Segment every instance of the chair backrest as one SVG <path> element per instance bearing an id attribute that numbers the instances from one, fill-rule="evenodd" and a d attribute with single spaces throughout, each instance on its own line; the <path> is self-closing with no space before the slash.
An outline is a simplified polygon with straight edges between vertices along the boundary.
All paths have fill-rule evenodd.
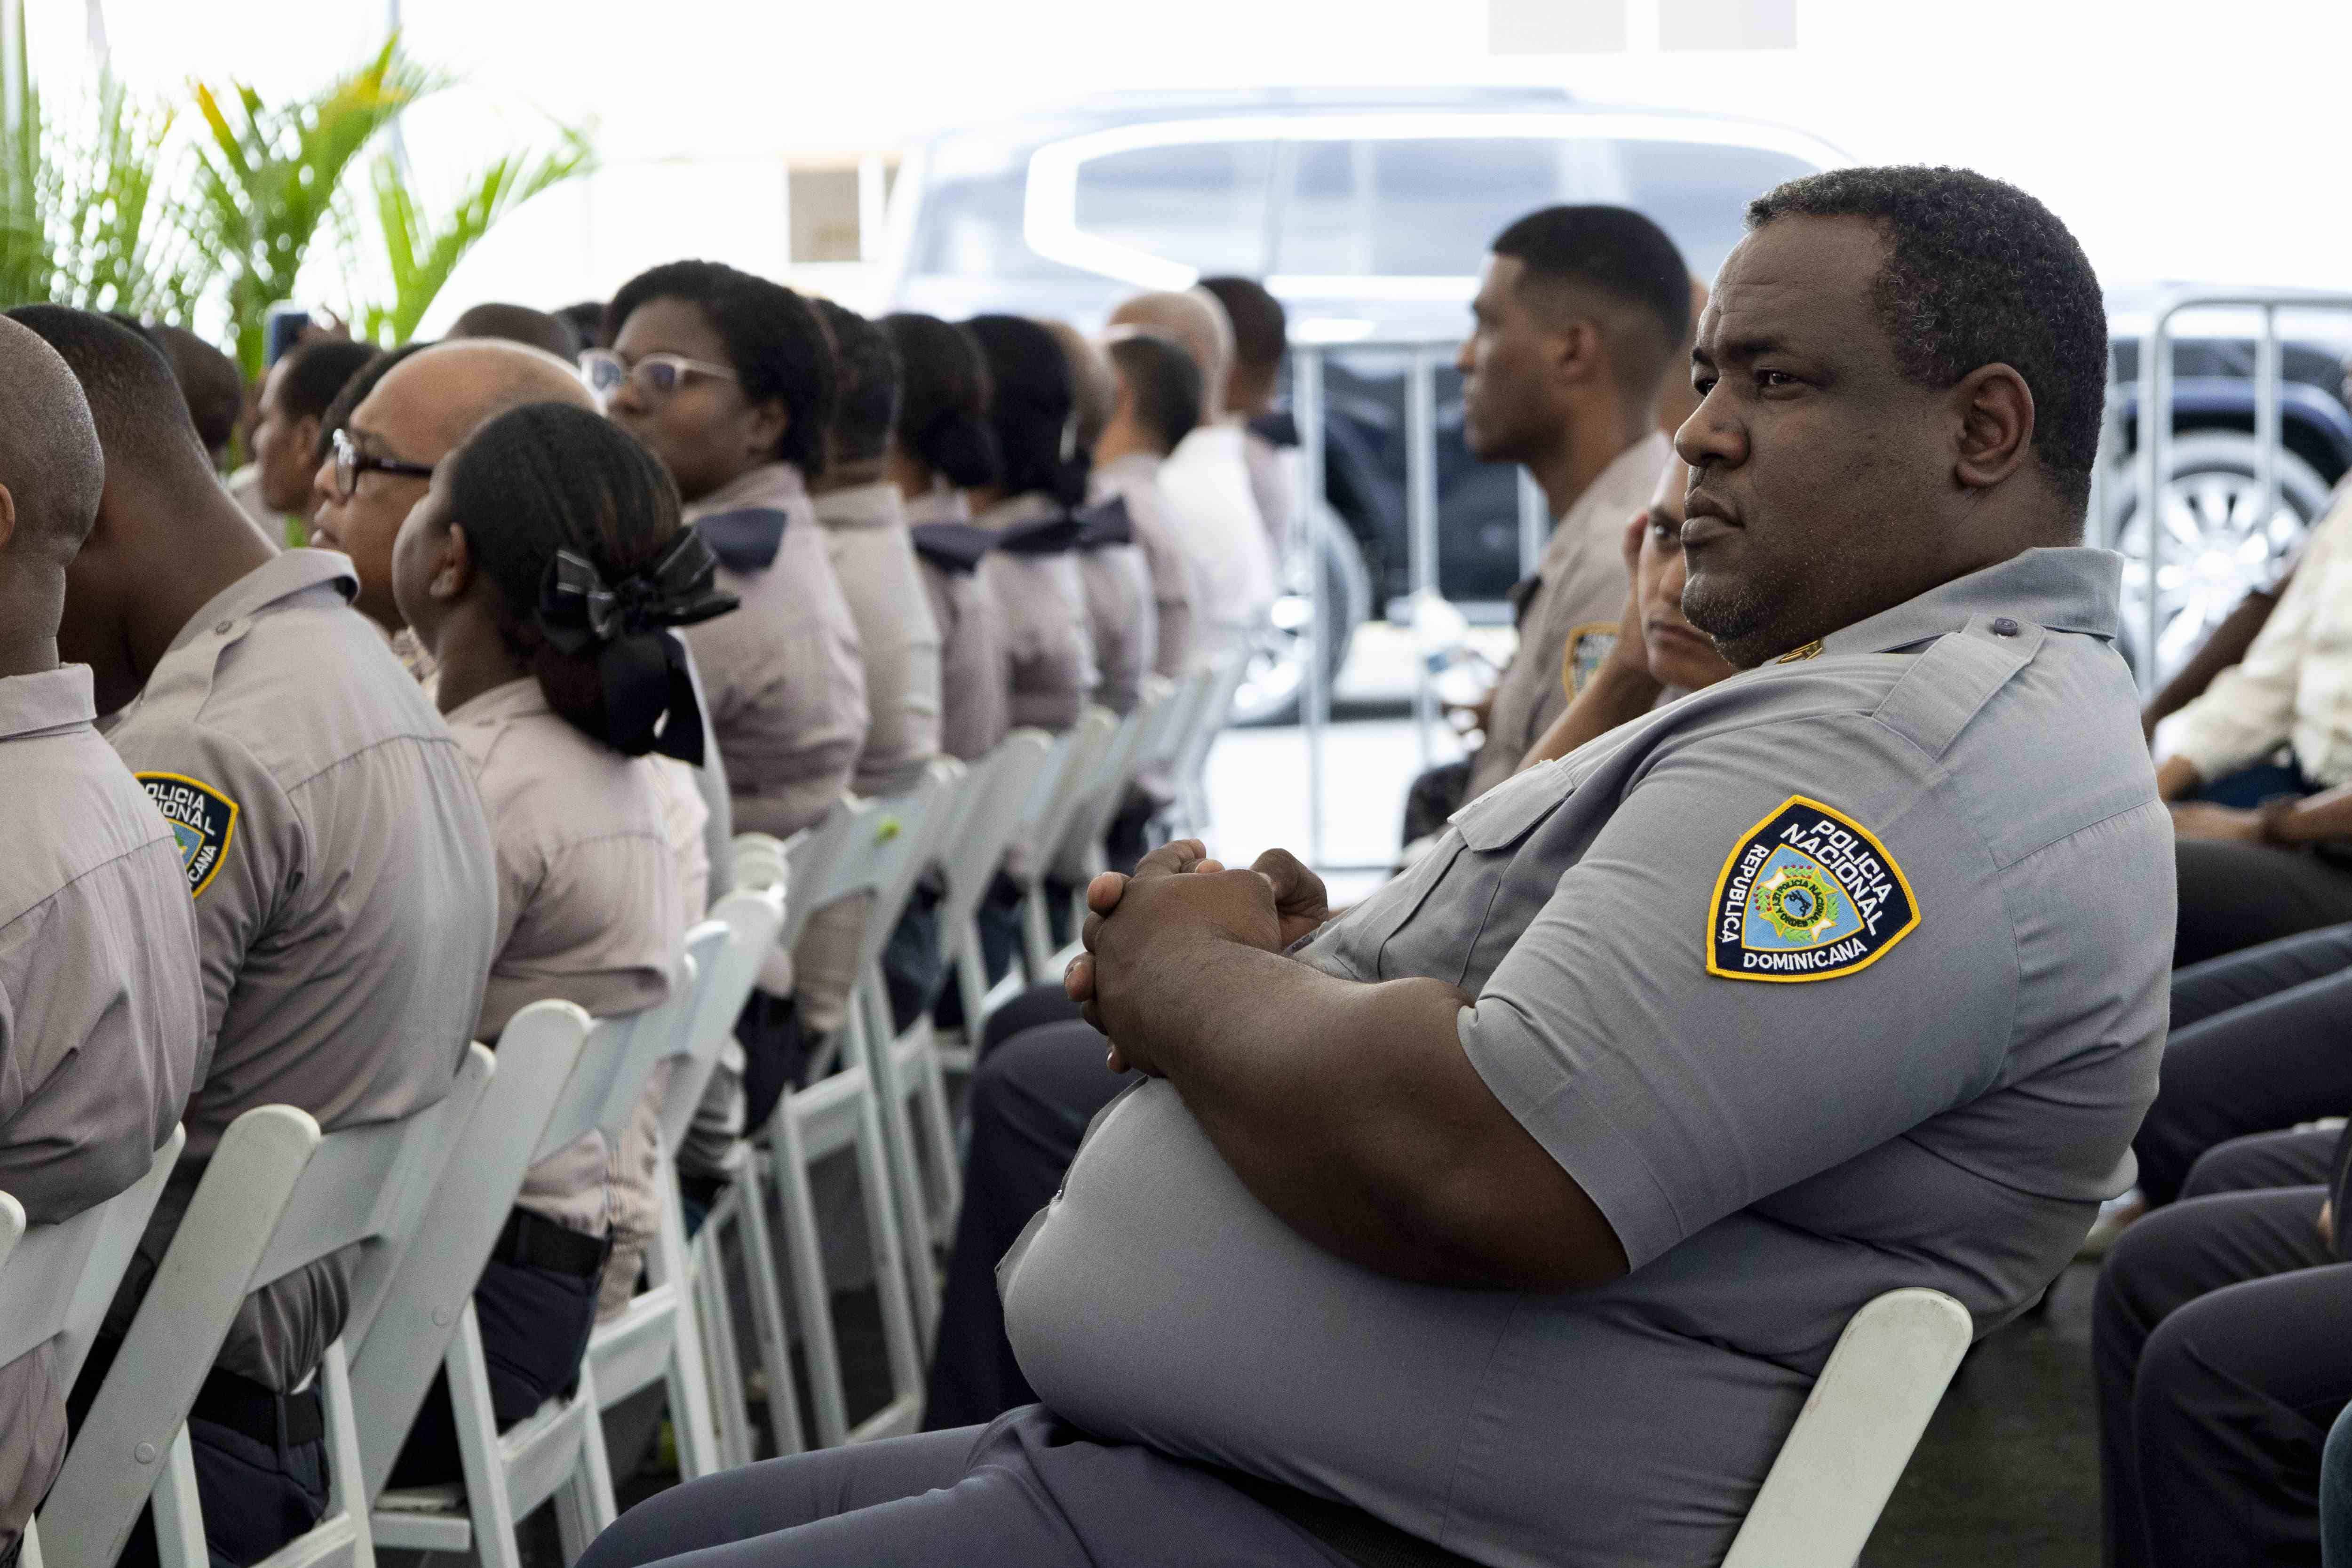
<path id="1" fill-rule="evenodd" d="M 854 795 L 839 798 L 818 824 L 795 835 L 785 846 L 782 865 L 786 908 L 784 922 L 779 933 L 779 945 L 787 950 L 795 947 L 810 915 L 832 900 L 826 890 L 832 866 L 860 830 L 867 804 Z M 738 886 L 769 886 L 761 870 L 763 862 L 756 857 L 738 868 L 749 876 L 739 876 Z"/>
<path id="2" fill-rule="evenodd" d="M 184 1129 L 176 1125 L 162 1148 L 155 1151 L 147 1172 L 129 1188 L 61 1223 L 28 1226 L 23 1208 L 15 1196 L 0 1192 L 0 1364 L 10 1363 L 47 1342 L 53 1346 L 52 1379 L 59 1388 L 70 1387 L 97 1327 L 118 1286 L 185 1141 Z"/>
<path id="3" fill-rule="evenodd" d="M 730 852 L 732 885 L 742 886 L 747 873 L 764 878 L 770 877 L 781 883 L 789 853 L 787 842 L 764 834 L 744 833 L 734 836 Z"/>
<path id="4" fill-rule="evenodd" d="M 973 767 L 966 789 L 966 806 L 942 844 L 940 863 L 946 887 L 939 913 L 942 939 L 952 944 L 965 929 L 993 880 L 1034 791 L 1054 759 L 1057 742 L 1043 731 L 1024 728 L 1012 732 Z"/>
<path id="5" fill-rule="evenodd" d="M 1192 722 L 1173 756 L 1179 779 L 1188 781 L 1202 771 L 1216 739 L 1226 726 L 1232 705 L 1247 671 L 1248 657 L 1244 651 L 1227 654 L 1213 666 L 1200 705 L 1192 717 Z"/>
<path id="6" fill-rule="evenodd" d="M 1905 1289 L 1885 1293 L 1864 1305 L 1848 1322 L 1752 1504 L 1723 1568 L 1785 1568 L 1794 1563 L 1843 1568 L 1854 1563 L 1972 1339 L 1973 1326 L 1969 1311 L 1951 1297 L 1932 1289 Z"/>
<path id="7" fill-rule="evenodd" d="M 695 1002 L 696 962 L 688 955 L 664 1002 L 633 1014 L 596 1020 L 533 1152 L 533 1163 L 548 1158 L 591 1131 L 602 1131 L 615 1146 L 633 1117 L 656 1066 L 673 1052 L 684 1019 Z"/>
<path id="8" fill-rule="evenodd" d="M 934 860 L 963 775 L 962 764 L 950 759 L 929 763 L 918 786 L 903 795 L 859 802 L 858 822 L 834 859 L 820 893 L 811 900 L 814 909 L 862 893 L 871 894 L 876 901 L 865 924 L 856 974 L 879 955 L 918 879 Z"/>
<path id="9" fill-rule="evenodd" d="M 1145 751 L 1145 766 L 1171 767 L 1183 748 L 1219 676 L 1215 665 L 1198 668 L 1180 679 Z"/>
<path id="10" fill-rule="evenodd" d="M 467 1049 L 446 1097 L 409 1117 L 323 1134 L 309 1113 L 283 1105 L 259 1107 L 238 1117 L 223 1135 L 42 1510 L 46 1557 L 58 1565 L 111 1563 L 156 1484 L 160 1456 L 169 1451 L 246 1296 L 292 1270 L 353 1244 L 374 1241 L 353 1273 L 354 1315 L 373 1315 L 386 1281 L 385 1257 L 405 1251 L 461 1131 L 477 1109 L 494 1068 L 487 1051 Z"/>
<path id="11" fill-rule="evenodd" d="M 1090 707 L 1076 724 L 1057 742 L 1057 760 L 1045 770 L 1034 785 L 1008 849 L 1009 869 L 1024 879 L 1033 879 L 1046 870 L 1049 858 L 1066 835 L 1070 820 L 1083 804 L 1101 760 L 1118 728 L 1118 719 L 1100 707 Z"/>
<path id="12" fill-rule="evenodd" d="M 1098 760 L 1093 779 L 1087 784 L 1058 844 L 1054 847 L 1055 862 L 1067 879 L 1081 879 L 1098 868 L 1096 855 L 1146 759 L 1146 745 L 1160 727 L 1160 716 L 1174 694 L 1172 686 L 1163 679 L 1152 676 L 1146 682 L 1137 705 L 1123 718 Z"/>
<path id="13" fill-rule="evenodd" d="M 594 1023 L 573 1003 L 549 1000 L 527 1005 L 507 1023 L 495 1057 L 478 1043 L 468 1049 L 488 1079 L 421 1212 L 411 1244 L 389 1263 L 386 1279 L 367 1311 L 354 1313 L 344 1328 L 355 1426 L 361 1441 L 362 1494 L 372 1500 L 385 1488 L 394 1460 L 457 1329 L 460 1309 L 470 1297 L 563 1089 L 574 1076 Z"/>
<path id="14" fill-rule="evenodd" d="M 686 948 L 697 963 L 698 987 L 667 1091 L 660 1120 L 664 1145 L 675 1152 L 686 1137 L 714 1068 L 757 978 L 763 955 L 772 949 L 783 918 L 783 896 L 778 887 L 740 888 L 719 900 L 709 920 L 688 933 Z"/>

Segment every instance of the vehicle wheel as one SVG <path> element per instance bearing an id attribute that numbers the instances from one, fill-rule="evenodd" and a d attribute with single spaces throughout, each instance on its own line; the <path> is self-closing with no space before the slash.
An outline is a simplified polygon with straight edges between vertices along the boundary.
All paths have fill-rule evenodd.
<path id="1" fill-rule="evenodd" d="M 1283 564 L 1279 595 L 1257 643 L 1231 711 L 1230 721 L 1236 726 L 1295 723 L 1300 718 L 1313 610 L 1312 589 L 1305 552 L 1294 551 Z M 1354 631 L 1370 615 L 1370 582 L 1358 545 L 1343 521 L 1326 504 L 1318 504 L 1309 514 L 1332 619 L 1324 658 L 1327 692 L 1344 665 Z"/>
<path id="2" fill-rule="evenodd" d="M 2158 570 L 2158 635 L 2155 660 L 2155 684 L 2169 679 L 2249 591 L 2273 583 L 2327 503 L 2330 487 L 2305 460 L 2283 447 L 2276 456 L 2277 498 L 2266 517 L 2261 511 L 2256 444 L 2252 435 L 2210 429 L 2182 435 L 2170 445 L 2161 508 L 2162 559 Z M 2141 668 L 2148 623 L 2147 521 L 2139 500 L 2139 468 L 2128 458 L 2111 488 L 2114 547 L 2124 555 L 2119 646 L 2136 669 Z"/>

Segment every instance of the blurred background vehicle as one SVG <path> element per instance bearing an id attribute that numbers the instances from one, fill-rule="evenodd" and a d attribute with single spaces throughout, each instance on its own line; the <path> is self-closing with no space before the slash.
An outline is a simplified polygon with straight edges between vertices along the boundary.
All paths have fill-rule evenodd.
<path id="1" fill-rule="evenodd" d="M 1236 705 L 1242 721 L 1284 719 L 1295 712 L 1304 666 L 1314 560 L 1325 573 L 1334 619 L 1325 658 L 1334 678 L 1365 620 L 1401 615 L 1407 592 L 1405 357 L 1386 345 L 1457 342 L 1491 238 L 1517 216 L 1558 202 L 1606 202 L 1635 206 L 1666 228 L 1698 277 L 1710 278 L 1738 237 L 1745 203 L 1781 181 L 1845 161 L 1827 142 L 1765 124 L 1706 115 L 1608 109 L 1549 88 L 1458 88 L 1418 90 L 1279 89 L 1111 97 L 940 135 L 915 149 L 898 172 L 886 267 L 890 305 L 956 319 L 986 310 L 1062 317 L 1091 330 L 1126 295 L 1227 273 L 1262 279 L 1287 309 L 1294 342 L 1335 345 L 1326 374 L 1326 493 L 1307 521 L 1314 553 L 1294 551 L 1266 642 Z M 1508 623 L 1506 591 L 1522 574 L 1516 474 L 1475 461 L 1463 445 L 1460 381 L 1448 359 L 1436 374 L 1438 591 L 1474 624 Z"/>

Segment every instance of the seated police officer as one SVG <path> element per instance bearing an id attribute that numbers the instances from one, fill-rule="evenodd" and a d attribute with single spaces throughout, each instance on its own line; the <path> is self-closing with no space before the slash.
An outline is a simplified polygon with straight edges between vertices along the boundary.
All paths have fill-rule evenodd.
<path id="1" fill-rule="evenodd" d="M 35 1225 L 57 1224 L 119 1194 L 143 1175 L 185 1104 L 205 1022 L 194 923 L 174 834 L 139 783 L 95 731 L 90 670 L 59 663 L 57 638 L 66 570 L 98 510 L 104 466 L 91 416 L 68 367 L 23 326 L 0 319 L 0 764 L 17 839 L 0 865 L 0 1184 Z M 16 1561 L 23 1529 L 63 1463 L 68 1413 L 49 1344 L 0 1366 L 0 1565 Z"/>
<path id="2" fill-rule="evenodd" d="M 68 571 L 60 653 L 92 667 L 97 709 L 114 714 L 106 736 L 173 825 L 195 914 L 206 1012 L 185 1120 L 187 1141 L 75 1391 L 77 1405 L 92 1397 L 222 1135 L 243 1110 L 278 1102 L 306 1110 L 328 1131 L 411 1115 L 446 1094 L 472 1031 L 489 963 L 497 897 L 489 832 L 472 778 L 447 726 L 351 601 L 358 587 L 348 558 L 320 550 L 278 551 L 215 481 L 164 363 L 144 341 L 96 314 L 41 305 L 10 312 L 59 351 L 86 393 L 104 454 L 104 484 L 94 526 Z M 344 1321 L 350 1258 L 341 1254 L 284 1277 L 245 1302 L 187 1423 L 212 1553 L 235 1564 L 256 1561 L 317 1521 L 326 1502 L 321 1415 L 313 1373 Z"/>
<path id="3" fill-rule="evenodd" d="M 1002 1274 L 1011 1341 L 1043 1402 L 975 1427 L 791 1458 L 679 1489 L 625 1517 L 583 1561 L 615 1568 L 767 1531 L 743 1562 L 1685 1563 L 1719 1559 L 1846 1320 L 1877 1293 L 1911 1285 L 1950 1291 L 1987 1331 L 2031 1304 L 2074 1251 L 2154 1086 L 2172 913 L 2169 829 L 2140 740 L 2132 678 L 2112 647 L 2120 563 L 2079 539 L 2106 364 L 2102 297 L 2081 249 L 2045 207 L 2010 186 L 1961 171 L 1863 168 L 1794 181 L 1756 202 L 1696 340 L 1697 410 L 1676 438 L 1689 466 L 1686 614 L 1743 672 L 1517 777 L 1464 812 L 1416 870 L 1337 920 L 1296 860 L 1201 875 L 1197 844 L 1156 852 L 1131 879 L 1101 879 L 1070 988 L 1110 1037 L 1109 1061 L 1153 1078 L 1109 1107 Z"/>

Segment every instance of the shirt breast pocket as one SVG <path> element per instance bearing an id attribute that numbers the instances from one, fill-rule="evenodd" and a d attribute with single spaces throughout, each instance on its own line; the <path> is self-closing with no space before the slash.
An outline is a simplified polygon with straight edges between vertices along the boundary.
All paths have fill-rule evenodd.
<path id="1" fill-rule="evenodd" d="M 1556 763 L 1512 779 L 1455 815 L 1451 831 L 1430 854 L 1429 879 L 1417 897 L 1401 900 L 1398 923 L 1381 940 L 1378 968 L 1381 978 L 1433 977 L 1463 986 L 1474 977 L 1481 984 L 1492 963 L 1473 965 L 1474 952 L 1492 944 L 1483 940 L 1501 920 L 1521 928 L 1548 898 L 1552 879 L 1517 867 L 1528 841 L 1573 794 L 1577 781 Z"/>

